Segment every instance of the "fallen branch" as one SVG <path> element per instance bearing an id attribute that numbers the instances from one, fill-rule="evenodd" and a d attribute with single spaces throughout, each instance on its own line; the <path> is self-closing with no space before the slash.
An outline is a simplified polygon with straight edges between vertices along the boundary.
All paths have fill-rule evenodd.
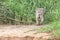
<path id="1" fill-rule="evenodd" d="M 16 21 L 20 21 L 19 20 L 11 18 L 12 17 L 7 17 L 8 19 Z"/>
<path id="2" fill-rule="evenodd" d="M 7 17 L 8 19 L 16 21 L 20 21 L 19 20 L 11 18 L 12 17 Z M 0 17 L 0 18 L 4 18 L 2 17 Z"/>

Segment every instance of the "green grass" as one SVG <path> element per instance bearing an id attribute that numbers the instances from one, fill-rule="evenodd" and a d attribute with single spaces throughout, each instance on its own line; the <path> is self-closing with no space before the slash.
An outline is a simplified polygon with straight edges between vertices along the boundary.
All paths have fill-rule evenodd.
<path id="1" fill-rule="evenodd" d="M 45 14 L 44 17 L 45 17 L 45 21 L 44 22 L 45 24 L 49 24 L 50 23 L 50 25 L 49 25 L 40 29 L 41 28 L 37 29 L 37 32 L 53 32 L 53 33 L 55 36 L 60 36 L 60 22 L 59 21 L 60 21 L 60 0 L 0 0 L 0 23 L 5 23 L 5 24 L 20 24 L 21 22 L 22 24 L 34 24 L 35 23 L 35 9 L 36 9 L 36 7 L 40 7 L 41 8 L 42 7 L 42 8 L 45 8 Z M 54 32 L 53 31 L 54 31 Z"/>
<path id="2" fill-rule="evenodd" d="M 49 33 L 53 33 L 54 36 L 60 37 L 60 22 L 59 21 L 55 21 L 57 22 L 54 22 L 47 26 L 42 28 L 38 28 L 37 31 L 38 32 L 42 32 Z"/>
<path id="3" fill-rule="evenodd" d="M 0 15 L 3 14 L 4 17 L 3 18 L 2 20 L 0 20 L 1 22 L 3 22 L 3 23 L 7 23 L 7 24 L 9 23 L 12 24 L 13 23 L 13 24 L 20 24 L 20 23 L 23 23 L 23 24 L 32 24 L 35 23 L 35 9 L 36 9 L 36 7 L 40 7 L 41 8 L 42 7 L 42 8 L 45 8 L 45 23 L 49 23 L 57 20 L 59 20 L 60 17 L 60 0 L 0 0 L 1 3 L 0 3 L 0 8 L 1 8 L 0 10 Z M 15 19 L 15 20 L 8 19 L 7 17 L 13 18 L 12 19 Z M 4 9 L 4 10 L 1 10 L 1 9 Z M 19 21 L 16 21 L 16 20 L 19 20 Z M 2 12 L 2 11 L 4 11 Z M 2 8 L 3 7 L 3 8 Z M 8 9 L 8 10 L 7 10 Z M 0 18 L 1 19 L 1 18 Z"/>

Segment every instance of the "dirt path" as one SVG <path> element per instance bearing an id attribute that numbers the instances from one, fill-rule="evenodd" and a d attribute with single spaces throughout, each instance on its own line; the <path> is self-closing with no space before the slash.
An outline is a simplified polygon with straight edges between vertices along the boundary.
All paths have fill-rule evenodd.
<path id="1" fill-rule="evenodd" d="M 44 33 L 33 34 L 35 33 L 37 28 L 45 27 L 45 25 L 38 26 L 34 25 L 0 25 L 0 39 L 3 40 L 46 40 L 51 38 L 52 37 L 48 35 L 50 34 Z M 31 31 L 32 30 L 34 31 Z"/>
<path id="2" fill-rule="evenodd" d="M 9 34 L 8 35 L 12 34 L 15 35 L 15 34 L 18 35 L 23 34 L 27 32 L 28 33 L 34 33 L 36 31 L 33 29 L 40 28 L 43 26 L 41 25 L 42 26 L 30 25 L 0 25 L 0 36 L 5 35 Z M 35 31 L 30 31 L 33 30 Z M 31 32 L 28 32 L 29 31 Z"/>

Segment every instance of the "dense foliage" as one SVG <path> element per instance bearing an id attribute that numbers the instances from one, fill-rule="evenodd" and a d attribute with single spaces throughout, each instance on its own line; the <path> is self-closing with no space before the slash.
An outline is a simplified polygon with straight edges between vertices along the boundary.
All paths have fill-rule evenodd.
<path id="1" fill-rule="evenodd" d="M 36 7 L 41 7 L 45 8 L 45 23 L 47 23 L 59 20 L 60 16 L 60 0 L 0 0 L 0 22 L 12 24 L 21 24 L 19 23 L 27 24 L 31 24 L 35 23 L 35 11 Z"/>
<path id="2" fill-rule="evenodd" d="M 60 37 L 60 21 L 57 21 L 52 23 L 48 25 L 46 25 L 46 26 L 42 28 L 38 28 L 37 31 L 37 33 L 42 33 L 40 32 L 45 33 L 51 33 L 51 35 L 53 35 L 57 37 Z"/>

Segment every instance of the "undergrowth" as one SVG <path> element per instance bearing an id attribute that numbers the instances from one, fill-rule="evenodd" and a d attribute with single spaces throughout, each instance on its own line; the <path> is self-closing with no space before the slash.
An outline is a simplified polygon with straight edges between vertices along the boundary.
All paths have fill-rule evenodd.
<path id="1" fill-rule="evenodd" d="M 46 27 L 38 28 L 37 31 L 39 33 L 43 32 L 44 33 L 51 33 L 55 36 L 60 37 L 60 22 L 59 21 L 55 21 L 57 22 L 54 22 L 47 26 Z"/>
<path id="2" fill-rule="evenodd" d="M 6 24 L 9 24 L 7 23 L 12 24 L 22 24 L 20 23 L 25 24 L 34 24 L 35 22 L 35 11 L 36 7 L 43 8 L 45 9 L 45 16 L 44 14 L 45 19 L 45 23 L 49 23 L 55 21 L 55 20 L 59 20 L 60 16 L 60 0 L 0 0 L 0 21 Z"/>

